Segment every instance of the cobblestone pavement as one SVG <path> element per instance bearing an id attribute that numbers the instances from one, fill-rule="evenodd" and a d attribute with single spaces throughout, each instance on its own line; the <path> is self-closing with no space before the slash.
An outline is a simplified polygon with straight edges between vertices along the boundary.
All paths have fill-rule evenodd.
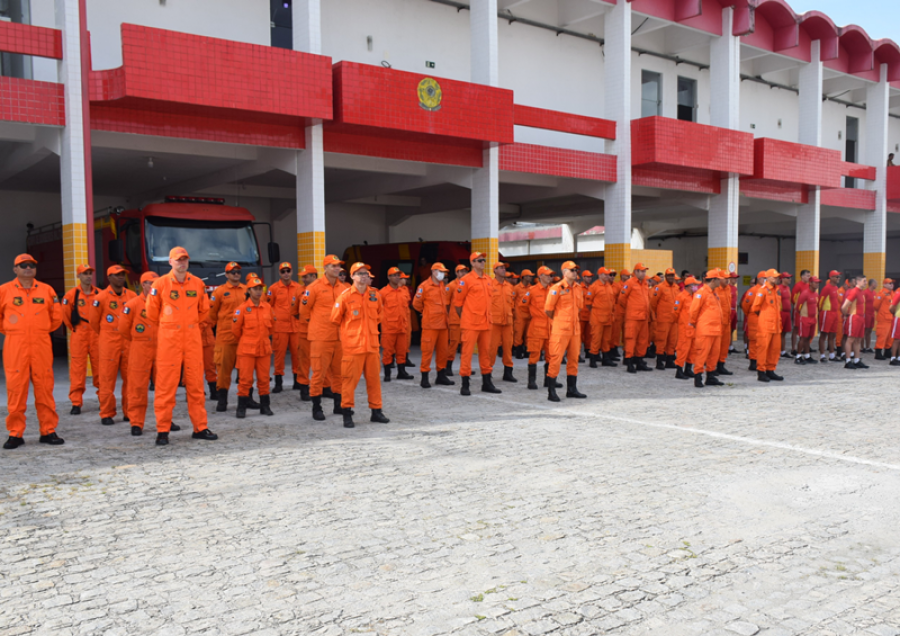
<path id="1" fill-rule="evenodd" d="M 870 361 L 871 370 L 849 371 L 836 364 L 802 368 L 783 363 L 784 384 L 758 384 L 742 357 L 732 356 L 729 386 L 697 389 L 666 371 L 628 375 L 621 369 L 581 369 L 580 387 L 590 399 L 548 403 L 545 392 L 525 390 L 525 365 L 517 361 L 518 385 L 497 382 L 503 395 L 459 397 L 457 387 L 422 390 L 416 382 L 395 380 L 384 387 L 388 425 L 369 424 L 362 389 L 357 395 L 357 429 L 344 430 L 337 415 L 316 423 L 295 391 L 273 396 L 274 417 L 234 418 L 234 411 L 209 417 L 219 442 L 191 441 L 183 402 L 175 412 L 185 431 L 172 434 L 172 446 L 156 448 L 153 433 L 134 439 L 125 424 L 101 428 L 95 401 L 77 419 L 64 414 L 59 431 L 68 443 L 59 449 L 39 445 L 33 418 L 22 449 L 0 452 L 0 634 L 460 634 L 809 635 L 900 634 L 900 458 L 895 404 L 900 370 Z"/>

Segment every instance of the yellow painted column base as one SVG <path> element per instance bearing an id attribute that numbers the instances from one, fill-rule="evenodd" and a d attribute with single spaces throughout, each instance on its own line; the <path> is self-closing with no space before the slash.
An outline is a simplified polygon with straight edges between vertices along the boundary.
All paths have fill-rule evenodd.
<path id="1" fill-rule="evenodd" d="M 487 275 L 492 276 L 494 264 L 498 261 L 498 247 L 499 243 L 498 238 L 473 238 L 471 243 L 472 245 L 472 252 L 481 252 L 487 255 L 485 271 Z"/>
<path id="2" fill-rule="evenodd" d="M 797 250 L 795 257 L 795 265 L 796 267 L 795 280 L 799 280 L 800 275 L 803 270 L 809 270 L 814 276 L 819 276 L 819 250 Z"/>
<path id="3" fill-rule="evenodd" d="M 87 229 L 86 223 L 72 223 L 63 225 L 62 230 L 64 272 L 65 287 L 64 292 L 77 286 L 80 282 L 77 276 L 77 266 L 89 263 L 88 252 Z M 90 358 L 88 360 L 86 376 L 93 377 Z M 66 329 L 67 340 L 72 336 Z M 40 278 L 40 268 L 37 276 Z"/>
<path id="4" fill-rule="evenodd" d="M 297 270 L 301 269 L 306 265 L 312 265 L 318 269 L 322 268 L 325 256 L 325 231 L 312 231 L 312 232 L 297 233 L 297 257 L 298 265 Z"/>
<path id="5" fill-rule="evenodd" d="M 710 247 L 708 250 L 708 269 L 720 269 L 727 272 L 738 272 L 738 247 Z"/>
<path id="6" fill-rule="evenodd" d="M 886 258 L 885 253 L 864 253 L 864 274 L 869 280 L 874 279 L 879 287 L 884 279 L 886 266 Z"/>
<path id="7" fill-rule="evenodd" d="M 606 244 L 604 248 L 604 266 L 609 269 L 615 269 L 618 273 L 623 269 L 631 269 L 634 264 L 632 262 L 631 247 L 630 243 L 624 243 L 622 244 Z"/>

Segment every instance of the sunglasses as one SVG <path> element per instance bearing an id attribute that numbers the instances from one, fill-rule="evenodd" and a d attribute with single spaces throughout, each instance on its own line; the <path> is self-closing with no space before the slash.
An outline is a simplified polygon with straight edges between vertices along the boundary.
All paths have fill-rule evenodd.
<path id="1" fill-rule="evenodd" d="M 23 262 L 18 265 L 18 267 L 26 269 L 36 269 L 36 263 L 32 262 Z"/>
<path id="2" fill-rule="evenodd" d="M 281 268 L 280 273 L 289 273 L 293 270 L 285 268 L 287 269 L 282 269 Z"/>
<path id="3" fill-rule="evenodd" d="M 486 259 L 482 258 L 480 259 L 476 259 L 472 262 L 482 262 L 480 263 L 486 262 Z"/>

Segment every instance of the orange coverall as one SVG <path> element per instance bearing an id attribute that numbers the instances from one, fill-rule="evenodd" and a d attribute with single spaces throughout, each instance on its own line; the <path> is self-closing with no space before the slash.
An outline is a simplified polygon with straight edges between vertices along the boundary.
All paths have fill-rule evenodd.
<path id="1" fill-rule="evenodd" d="M 257 386 L 260 396 L 268 395 L 270 391 L 270 381 L 269 374 L 272 349 L 270 339 L 275 323 L 273 308 L 261 299 L 259 305 L 255 305 L 251 299 L 248 299 L 235 310 L 232 320 L 232 333 L 238 342 L 237 353 L 237 366 L 239 375 L 238 390 L 238 397 L 248 397 L 253 384 L 253 376 L 255 370 L 257 381 Z"/>
<path id="2" fill-rule="evenodd" d="M 724 363 L 727 361 L 729 348 L 731 344 L 731 299 L 732 297 L 731 286 L 726 284 L 716 288 L 715 293 L 719 300 L 722 313 L 722 319 L 723 323 L 721 336 L 719 344 L 718 361 Z"/>
<path id="3" fill-rule="evenodd" d="M 678 321 L 678 339 L 676 347 L 677 356 L 675 362 L 676 366 L 682 368 L 687 364 L 694 364 L 694 359 L 692 354 L 693 349 L 695 330 L 690 324 L 691 316 L 691 307 L 693 299 L 693 294 L 686 290 L 679 293 L 675 302 L 674 313 Z"/>
<path id="4" fill-rule="evenodd" d="M 217 376 L 214 353 L 215 349 L 215 335 L 213 332 L 211 324 L 207 324 L 202 329 L 203 358 L 204 362 L 205 381 L 208 383 L 213 382 L 217 382 Z M 214 394 L 211 398 L 215 398 Z"/>
<path id="5" fill-rule="evenodd" d="M 303 296 L 306 289 L 306 285 L 301 285 L 301 290 L 298 297 L 301 301 L 296 304 L 294 316 L 296 317 L 298 326 L 298 360 L 297 367 L 298 369 L 297 382 L 308 387 L 310 382 L 310 342 L 308 337 L 309 329 L 309 321 L 300 316 L 300 308 Z M 325 379 L 330 383 L 330 376 Z"/>
<path id="6" fill-rule="evenodd" d="M 365 376 L 369 408 L 373 410 L 382 409 L 382 400 L 380 370 L 378 354 L 379 347 L 378 326 L 382 318 L 383 307 L 381 296 L 376 288 L 370 286 L 361 294 L 354 285 L 349 288 L 345 288 L 331 309 L 330 320 L 335 327 L 339 326 L 342 349 L 341 374 L 341 408 L 351 408 L 355 407 L 355 391 L 361 376 Z"/>
<path id="7" fill-rule="evenodd" d="M 592 327 L 590 323 L 591 303 L 591 298 L 588 292 L 592 284 L 587 282 L 589 278 L 578 283 L 582 287 L 584 304 L 579 314 L 579 319 L 581 323 L 581 337 L 586 353 L 589 352 L 592 336 Z"/>
<path id="8" fill-rule="evenodd" d="M 8 414 L 6 424 L 10 436 L 23 438 L 26 425 L 25 413 L 29 381 L 33 386 L 35 403 L 41 435 L 48 435 L 56 431 L 58 420 L 53 392 L 53 355 L 50 334 L 62 325 L 62 313 L 60 304 L 53 288 L 35 280 L 30 288 L 21 287 L 17 279 L 0 286 L 0 333 L 4 334 L 3 363 L 6 378 Z"/>
<path id="9" fill-rule="evenodd" d="M 448 332 L 448 354 L 447 363 L 452 363 L 455 359 L 461 340 L 461 318 L 457 313 L 452 303 L 458 288 L 459 279 L 455 279 L 449 283 L 448 287 L 450 296 L 450 301 L 451 305 L 448 312 L 448 321 L 449 325 Z"/>
<path id="10" fill-rule="evenodd" d="M 650 296 L 650 305 L 655 318 L 655 333 L 653 338 L 658 354 L 675 355 L 678 336 L 678 325 L 674 310 L 676 298 L 681 292 L 677 284 L 670 284 L 666 281 L 662 281 L 659 285 L 655 286 Z"/>
<path id="11" fill-rule="evenodd" d="M 383 365 L 391 365 L 395 355 L 398 367 L 405 363 L 408 352 L 408 329 L 410 325 L 409 297 L 406 288 L 402 286 L 394 288 L 389 284 L 380 290 L 380 294 L 383 304 L 383 317 L 381 343 L 383 349 L 382 360 Z"/>
<path id="12" fill-rule="evenodd" d="M 618 298 L 618 305 L 624 309 L 625 329 L 625 358 L 642 357 L 646 354 L 649 343 L 650 297 L 647 281 L 639 281 L 635 276 L 622 285 L 622 290 Z"/>
<path id="13" fill-rule="evenodd" d="M 70 387 L 69 398 L 73 406 L 83 406 L 83 397 L 86 387 L 87 363 L 89 357 L 92 370 L 92 384 L 99 391 L 99 371 L 100 367 L 99 346 L 99 337 L 89 324 L 89 309 L 100 290 L 92 286 L 89 293 L 85 294 L 80 285 L 67 292 L 62 301 L 62 320 L 71 333 L 69 344 L 70 361 L 69 365 Z M 72 315 L 76 310 L 76 291 L 78 296 L 77 303 L 77 312 L 81 319 L 77 327 L 72 324 Z"/>
<path id="14" fill-rule="evenodd" d="M 122 326 L 121 321 L 125 304 L 136 297 L 136 293 L 125 287 L 120 295 L 115 294 L 111 286 L 98 293 L 91 305 L 90 318 L 91 327 L 99 337 L 99 349 L 100 359 L 99 380 L 100 418 L 114 418 L 117 412 L 115 389 L 117 377 L 120 372 L 122 377 L 121 396 L 123 414 L 128 415 L 128 389 L 127 370 L 129 357 L 128 344 L 125 337 L 126 328 Z"/>
<path id="15" fill-rule="evenodd" d="M 267 296 L 268 302 L 273 311 L 274 323 L 274 330 L 272 334 L 272 347 L 274 354 L 274 376 L 284 376 L 286 352 L 290 352 L 293 373 L 299 375 L 300 369 L 298 352 L 299 348 L 299 320 L 296 316 L 303 289 L 299 283 L 292 281 L 287 284 L 280 280 L 268 288 Z"/>
<path id="16" fill-rule="evenodd" d="M 624 307 L 617 303 L 614 309 L 614 316 L 612 336 L 612 345 L 616 347 L 623 346 L 623 334 L 625 318 L 625 314 Z M 620 280 L 612 282 L 612 285 L 615 290 L 617 300 L 625 283 Z"/>
<path id="17" fill-rule="evenodd" d="M 327 277 L 321 277 L 307 287 L 301 300 L 300 311 L 300 319 L 308 322 L 308 337 L 310 344 L 310 355 L 312 371 L 312 378 L 310 384 L 310 397 L 321 397 L 325 377 L 330 373 L 332 393 L 342 394 L 341 379 L 342 353 L 338 326 L 331 321 L 331 311 L 340 295 L 349 285 L 336 279 L 334 285 L 330 284 Z"/>
<path id="18" fill-rule="evenodd" d="M 490 316 L 491 326 L 491 343 L 490 348 L 492 356 L 492 367 L 496 363 L 497 351 L 502 346 L 502 362 L 504 367 L 513 367 L 512 357 L 513 333 L 513 316 L 515 297 L 515 287 L 504 279 L 500 280 L 493 278 L 491 284 L 492 291 Z"/>
<path id="19" fill-rule="evenodd" d="M 244 302 L 247 289 L 245 284 L 241 283 L 237 285 L 227 283 L 215 289 L 212 296 L 209 312 L 209 320 L 216 328 L 216 336 L 214 354 L 214 361 L 216 366 L 217 384 L 217 389 L 230 389 L 233 371 L 236 365 L 237 349 L 237 342 L 231 328 L 234 312 Z"/>
<path id="20" fill-rule="evenodd" d="M 476 272 L 472 271 L 460 280 L 453 302 L 455 308 L 461 308 L 462 350 L 460 373 L 461 377 L 469 377 L 472 373 L 471 361 L 477 343 L 480 369 L 482 375 L 491 374 L 496 353 L 490 351 L 492 333 L 490 320 L 491 316 L 492 280 L 486 275 L 479 276 Z"/>
<path id="21" fill-rule="evenodd" d="M 563 280 L 551 286 L 544 305 L 545 311 L 553 312 L 552 324 L 549 345 L 550 354 L 547 374 L 548 378 L 556 378 L 559 372 L 563 355 L 567 355 L 567 363 L 566 372 L 567 376 L 578 376 L 578 359 L 581 346 L 581 330 L 580 313 L 584 304 L 584 288 L 578 283 L 570 285 L 567 281 Z"/>
<path id="22" fill-rule="evenodd" d="M 209 319 L 210 303 L 203 281 L 188 273 L 183 283 L 179 282 L 171 272 L 154 280 L 146 308 L 149 321 L 158 323 L 158 344 L 156 362 L 156 381 L 154 405 L 158 433 L 167 433 L 171 430 L 172 416 L 176 394 L 183 367 L 189 416 L 195 433 L 207 429 L 207 417 L 203 377 L 202 338 L 202 325 Z"/>
<path id="23" fill-rule="evenodd" d="M 750 287 L 744 295 L 741 302 L 741 307 L 745 317 L 748 342 L 748 351 L 749 359 L 754 361 L 758 360 L 757 346 L 758 328 L 758 316 L 751 311 L 752 305 L 760 286 L 758 284 Z"/>
<path id="24" fill-rule="evenodd" d="M 891 300 L 894 292 L 883 288 L 876 293 L 874 301 L 874 305 L 876 312 L 876 349 L 888 349 L 892 347 L 893 341 L 891 337 L 891 331 L 894 315 L 890 312 Z"/>
<path id="25" fill-rule="evenodd" d="M 549 349 L 549 342 L 551 330 L 550 320 L 545 311 L 546 298 L 549 294 L 550 286 L 545 287 L 539 282 L 530 287 L 522 301 L 523 305 L 527 306 L 531 317 L 528 332 L 527 347 L 529 354 L 529 364 L 537 364 L 540 360 L 541 353 L 545 353 L 545 360 L 549 363 L 550 354 Z"/>
<path id="26" fill-rule="evenodd" d="M 694 293 L 690 308 L 690 323 L 694 325 L 694 343 L 692 353 L 695 365 L 694 371 L 698 374 L 716 370 L 719 356 L 719 342 L 723 325 L 721 305 L 717 296 L 705 283 Z"/>
<path id="27" fill-rule="evenodd" d="M 123 408 L 130 421 L 131 426 L 143 429 L 147 410 L 149 385 L 157 353 L 158 337 L 158 325 L 149 320 L 146 308 L 146 297 L 141 294 L 126 303 L 120 323 L 125 339 L 129 342 L 128 355 L 129 362 L 126 373 L 128 392 L 127 411 L 123 401 Z"/>
<path id="28" fill-rule="evenodd" d="M 525 343 L 528 325 L 530 321 L 530 313 L 526 305 L 521 302 L 531 286 L 526 286 L 521 283 L 514 287 L 514 330 L 513 343 L 516 348 Z"/>
<path id="29" fill-rule="evenodd" d="M 758 354 L 757 365 L 757 371 L 775 371 L 780 357 L 782 325 L 781 312 L 781 294 L 778 286 L 772 286 L 767 283 L 756 292 L 750 312 L 758 316 L 757 333 L 757 350 Z"/>
<path id="30" fill-rule="evenodd" d="M 597 280 L 591 286 L 589 290 L 591 306 L 590 313 L 591 333 L 590 354 L 595 355 L 608 351 L 612 348 L 612 334 L 617 298 L 615 289 L 612 284 Z"/>
<path id="31" fill-rule="evenodd" d="M 412 305 L 414 309 L 422 314 L 421 360 L 420 369 L 422 373 L 430 373 L 432 356 L 434 355 L 436 370 L 440 371 L 445 368 L 448 355 L 448 310 L 450 299 L 450 289 L 448 285 L 438 284 L 429 278 L 418 287 Z"/>

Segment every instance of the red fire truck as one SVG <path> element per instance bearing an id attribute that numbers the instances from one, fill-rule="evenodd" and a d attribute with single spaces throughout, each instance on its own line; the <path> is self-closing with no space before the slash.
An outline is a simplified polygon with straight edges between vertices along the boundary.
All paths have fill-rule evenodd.
<path id="1" fill-rule="evenodd" d="M 171 247 L 184 246 L 191 256 L 191 273 L 205 281 L 209 290 L 225 282 L 224 267 L 230 261 L 241 263 L 244 274 L 254 272 L 263 277 L 263 265 L 254 226 L 265 225 L 269 227 L 268 259 L 272 265 L 280 260 L 279 246 L 272 241 L 271 224 L 258 222 L 246 208 L 225 205 L 223 198 L 169 196 L 163 203 L 150 204 L 141 209 L 126 210 L 119 208 L 95 219 L 95 259 L 97 284 L 102 287 L 107 284 L 106 270 L 109 265 L 119 262 L 127 271 L 129 287 L 138 290 L 140 274 L 149 270 L 162 274 L 169 272 L 168 255 Z M 65 292 L 62 234 L 61 224 L 56 224 L 28 230 L 27 251 L 40 262 L 39 279 L 52 285 L 61 297 Z"/>
<path id="2" fill-rule="evenodd" d="M 470 243 L 465 242 L 436 241 L 438 242 L 419 242 L 370 245 L 354 245 L 347 248 L 342 258 L 349 265 L 355 262 L 364 262 L 372 268 L 373 285 L 381 287 L 387 284 L 387 271 L 392 267 L 397 267 L 411 277 L 410 285 L 413 289 L 422 282 L 419 270 L 421 266 L 420 259 L 425 259 L 425 266 L 430 277 L 430 267 L 435 262 L 442 262 L 451 272 L 451 279 L 456 265 L 463 264 L 469 267 Z M 424 268 L 422 274 L 426 273 Z"/>

